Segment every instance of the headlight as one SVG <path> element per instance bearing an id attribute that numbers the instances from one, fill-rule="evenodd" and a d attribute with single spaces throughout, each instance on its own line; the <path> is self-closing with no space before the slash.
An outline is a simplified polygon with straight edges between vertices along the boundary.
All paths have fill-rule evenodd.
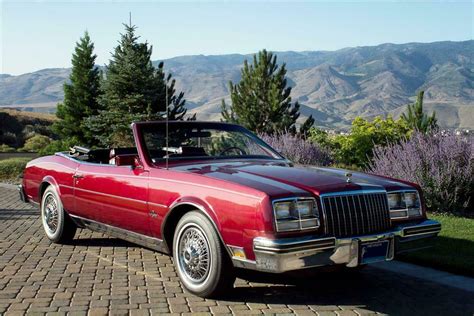
<path id="1" fill-rule="evenodd" d="M 388 202 L 390 211 L 390 215 L 391 219 L 397 219 L 421 216 L 421 205 L 419 196 L 418 192 L 414 191 L 401 191 L 397 192 L 388 193 Z"/>
<path id="2" fill-rule="evenodd" d="M 290 199 L 278 200 L 273 202 L 273 208 L 275 217 L 276 229 L 278 232 L 310 229 L 314 229 L 320 226 L 318 210 L 316 200 L 312 198 L 294 198 Z"/>
<path id="3" fill-rule="evenodd" d="M 275 203 L 274 206 L 275 215 L 276 219 L 286 219 L 291 217 L 291 210 L 292 202 L 278 202 L 280 203 Z"/>

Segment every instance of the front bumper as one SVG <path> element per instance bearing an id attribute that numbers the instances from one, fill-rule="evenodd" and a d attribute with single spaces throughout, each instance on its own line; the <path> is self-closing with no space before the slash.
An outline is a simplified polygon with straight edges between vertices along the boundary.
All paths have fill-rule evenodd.
<path id="1" fill-rule="evenodd" d="M 416 224 L 403 224 L 390 231 L 378 234 L 343 238 L 326 237 L 322 238 L 313 236 L 296 238 L 272 239 L 261 237 L 254 238 L 253 247 L 256 260 L 252 261 L 233 257 L 234 266 L 276 273 L 307 268 L 339 264 L 343 264 L 349 267 L 355 267 L 362 264 L 360 250 L 362 244 L 388 240 L 388 249 L 385 260 L 392 260 L 397 253 L 419 249 L 421 242 L 421 247 L 426 247 L 426 241 L 438 235 L 441 229 L 440 223 L 432 220 L 425 220 Z"/>

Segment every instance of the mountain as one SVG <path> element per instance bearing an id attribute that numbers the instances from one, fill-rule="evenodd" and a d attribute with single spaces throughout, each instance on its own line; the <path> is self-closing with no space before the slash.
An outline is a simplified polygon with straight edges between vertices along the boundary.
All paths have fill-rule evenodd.
<path id="1" fill-rule="evenodd" d="M 334 51 L 277 52 L 279 64 L 285 62 L 288 70 L 288 83 L 293 86 L 292 97 L 300 102 L 302 116 L 314 115 L 317 126 L 336 128 L 346 128 L 354 117 L 360 115 L 366 117 L 390 114 L 397 116 L 405 110 L 407 104 L 413 101 L 418 90 L 425 89 L 425 104 L 428 111 L 436 110 L 441 127 L 458 128 L 474 128 L 474 40 L 458 42 L 411 43 L 403 44 L 385 44 L 374 46 L 347 48 Z M 228 99 L 228 81 L 237 82 L 240 78 L 240 69 L 245 59 L 252 59 L 251 55 L 230 54 L 210 56 L 199 55 L 175 57 L 164 61 L 166 69 L 172 72 L 177 81 L 177 89 L 184 91 L 189 110 L 203 120 L 218 120 L 220 116 L 220 105 L 223 98 Z M 0 75 L 0 105 L 36 111 L 52 112 L 63 97 L 62 86 L 69 76 L 70 69 L 44 69 L 39 71 L 18 76 Z"/>

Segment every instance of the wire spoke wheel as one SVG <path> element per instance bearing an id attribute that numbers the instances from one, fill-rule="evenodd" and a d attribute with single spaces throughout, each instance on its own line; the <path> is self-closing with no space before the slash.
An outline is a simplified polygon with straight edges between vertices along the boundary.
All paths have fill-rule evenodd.
<path id="1" fill-rule="evenodd" d="M 178 248 L 178 267 L 184 276 L 191 282 L 197 284 L 204 282 L 208 276 L 211 262 L 210 248 L 207 239 L 201 230 L 195 226 L 189 226 L 182 230 L 182 233 L 179 239 Z"/>
<path id="2" fill-rule="evenodd" d="M 45 198 L 44 204 L 43 208 L 44 206 L 43 218 L 45 225 L 51 234 L 54 234 L 58 228 L 59 219 L 58 218 L 59 214 L 58 203 L 56 199 L 53 194 L 48 194 Z"/>

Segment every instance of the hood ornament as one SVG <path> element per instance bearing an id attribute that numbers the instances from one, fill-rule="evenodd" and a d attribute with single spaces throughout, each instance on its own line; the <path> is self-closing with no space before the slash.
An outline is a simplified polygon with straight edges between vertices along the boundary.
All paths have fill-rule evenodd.
<path id="1" fill-rule="evenodd" d="M 346 180 L 347 183 L 351 183 L 352 181 L 351 177 L 352 179 L 352 173 L 346 173 L 345 175 L 347 179 Z"/>

